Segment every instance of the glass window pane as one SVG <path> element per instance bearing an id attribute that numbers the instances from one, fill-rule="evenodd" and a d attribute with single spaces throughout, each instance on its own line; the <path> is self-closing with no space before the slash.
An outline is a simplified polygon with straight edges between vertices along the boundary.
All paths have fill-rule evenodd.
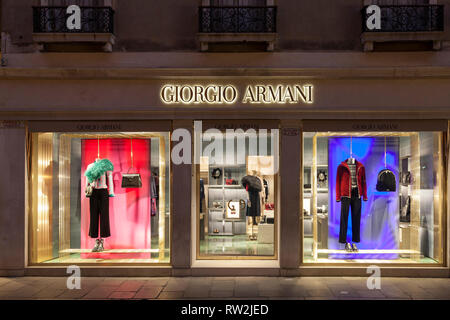
<path id="1" fill-rule="evenodd" d="M 427 263 L 435 263 L 442 262 L 442 249 L 441 228 L 443 209 L 443 171 L 442 132 L 353 132 L 349 133 L 327 132 L 305 132 L 304 136 L 303 203 L 304 231 L 304 262 L 333 263 L 337 262 Z"/>
<path id="2" fill-rule="evenodd" d="M 42 263 L 168 263 L 170 255 L 170 227 L 170 164 L 169 132 L 155 133 L 140 132 L 136 133 L 32 133 L 30 200 L 30 260 L 31 264 Z M 91 195 L 85 192 L 92 187 Z"/>
<path id="3" fill-rule="evenodd" d="M 198 223 L 199 229 L 198 237 L 200 257 L 212 258 L 216 256 L 262 256 L 274 258 L 275 252 L 276 227 L 278 156 L 278 130 L 227 130 L 223 132 L 216 129 L 209 129 L 196 139 L 195 143 L 201 145 L 201 154 L 198 177 L 199 195 Z"/>

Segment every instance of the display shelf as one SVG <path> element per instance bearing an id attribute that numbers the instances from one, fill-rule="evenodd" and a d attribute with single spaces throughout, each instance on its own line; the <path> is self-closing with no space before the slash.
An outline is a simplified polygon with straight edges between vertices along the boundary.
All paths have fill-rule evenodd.
<path id="1" fill-rule="evenodd" d="M 106 265 L 115 264 L 143 264 L 162 263 L 166 263 L 170 262 L 159 259 L 112 259 L 90 258 L 66 258 L 62 257 L 62 258 L 50 260 L 45 262 L 45 264 L 55 263 L 76 264 L 108 264 Z"/>
<path id="2" fill-rule="evenodd" d="M 113 249 L 105 250 L 101 252 L 92 252 L 92 249 L 64 249 L 66 250 L 61 250 L 60 253 L 67 253 L 71 254 L 76 253 L 112 253 L 119 254 L 138 253 L 159 253 L 161 249 Z M 168 249 L 163 250 L 168 252 Z"/>
<path id="3" fill-rule="evenodd" d="M 350 262 L 354 264 L 370 264 L 368 265 L 380 264 L 393 265 L 404 264 L 406 265 L 415 264 L 419 265 L 425 263 L 435 264 L 438 263 L 434 260 L 429 258 L 423 258 L 415 260 L 408 258 L 396 259 L 392 260 L 384 259 L 341 259 L 323 258 L 319 258 L 315 260 L 311 259 L 305 259 L 304 263 L 313 263 L 316 265 L 323 264 L 327 264 L 328 266 L 332 264 L 340 264 L 344 265 Z"/>
<path id="4" fill-rule="evenodd" d="M 208 188 L 242 188 L 243 190 L 243 186 L 239 185 L 208 185 Z"/>
<path id="5" fill-rule="evenodd" d="M 329 191 L 329 189 L 327 188 L 317 188 L 317 192 L 322 193 L 328 193 Z M 306 193 L 311 194 L 312 192 L 310 188 L 306 189 L 305 188 L 303 189 L 304 193 Z"/>

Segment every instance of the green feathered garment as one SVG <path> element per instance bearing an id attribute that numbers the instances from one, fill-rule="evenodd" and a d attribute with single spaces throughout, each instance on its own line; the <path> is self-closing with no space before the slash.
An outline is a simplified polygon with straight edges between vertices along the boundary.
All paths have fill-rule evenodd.
<path id="1" fill-rule="evenodd" d="M 107 171 L 113 171 L 114 167 L 110 160 L 106 159 L 101 159 L 101 160 L 94 162 L 86 171 L 84 175 L 88 178 L 88 183 L 93 183 L 91 182 L 95 181 L 101 177 Z"/>

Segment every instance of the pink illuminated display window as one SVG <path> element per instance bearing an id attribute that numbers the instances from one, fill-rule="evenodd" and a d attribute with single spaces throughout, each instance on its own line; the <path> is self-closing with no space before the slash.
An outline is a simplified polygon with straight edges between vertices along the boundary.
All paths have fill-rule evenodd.
<path id="1" fill-rule="evenodd" d="M 150 139 L 133 139 L 133 169 L 131 162 L 131 139 L 100 139 L 100 158 L 109 159 L 114 165 L 113 175 L 114 192 L 115 196 L 109 198 L 110 237 L 106 238 L 104 246 L 105 250 L 118 249 L 151 249 L 151 205 L 150 182 L 151 175 L 150 150 Z M 98 139 L 87 139 L 82 141 L 81 189 L 81 249 L 88 249 L 93 248 L 95 244 L 95 239 L 89 237 L 90 211 L 89 198 L 85 198 L 84 191 L 86 183 L 85 171 L 88 165 L 94 162 L 97 157 L 98 147 Z M 123 259 L 141 259 L 149 257 L 149 253 L 136 253 L 122 254 L 101 252 L 103 253 L 95 253 L 83 254 L 83 258 L 90 258 L 115 259 L 119 257 Z M 142 188 L 121 188 L 122 173 L 130 171 L 140 173 L 142 184 Z"/>

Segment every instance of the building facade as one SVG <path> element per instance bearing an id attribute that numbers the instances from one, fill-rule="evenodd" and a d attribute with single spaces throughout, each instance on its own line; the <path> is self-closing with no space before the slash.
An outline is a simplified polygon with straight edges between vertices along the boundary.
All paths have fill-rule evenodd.
<path id="1" fill-rule="evenodd" d="M 191 276 L 204 275 L 363 276 L 372 265 L 379 266 L 383 276 L 449 277 L 448 192 L 450 97 L 450 0 L 341 0 L 337 1 L 255 0 L 114 1 L 110 0 L 1 0 L 0 159 L 4 173 L 0 189 L 0 275 L 64 275 L 68 266 L 79 265 L 86 276 Z"/>

